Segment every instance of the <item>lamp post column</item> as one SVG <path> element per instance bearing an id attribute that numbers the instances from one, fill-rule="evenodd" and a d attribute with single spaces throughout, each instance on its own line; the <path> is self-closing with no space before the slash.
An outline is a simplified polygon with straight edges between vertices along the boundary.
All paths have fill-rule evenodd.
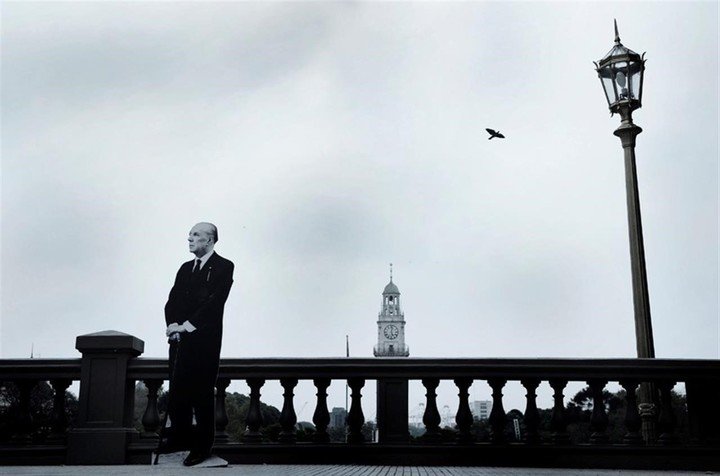
<path id="1" fill-rule="evenodd" d="M 621 111 L 622 125 L 613 133 L 620 138 L 624 152 L 628 221 L 633 295 L 637 357 L 642 358 L 654 358 L 655 356 L 649 301 L 649 297 L 645 259 L 637 176 L 635 153 L 636 136 L 642 132 L 641 128 L 633 123 L 630 112 Z"/>
<path id="2" fill-rule="evenodd" d="M 636 165 L 635 150 L 636 136 L 642 132 L 641 128 L 632 122 L 631 112 L 623 107 L 620 112 L 622 119 L 620 127 L 613 132 L 620 138 L 624 152 L 624 157 L 631 267 L 637 358 L 654 358 L 655 356 L 646 268 Z M 650 443 L 656 440 L 656 407 L 655 403 L 656 389 L 653 383 L 647 382 L 640 385 L 639 400 L 639 408 L 642 421 L 642 435 L 646 443 Z"/>

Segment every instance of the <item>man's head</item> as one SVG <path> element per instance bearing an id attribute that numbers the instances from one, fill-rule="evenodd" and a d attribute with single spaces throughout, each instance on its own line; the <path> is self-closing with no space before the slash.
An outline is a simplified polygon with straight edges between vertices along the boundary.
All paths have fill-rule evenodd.
<path id="1" fill-rule="evenodd" d="M 201 222 L 192 227 L 189 233 L 188 239 L 189 245 L 189 251 L 199 257 L 201 257 L 213 250 L 215 244 L 218 240 L 218 236 L 217 227 L 211 223 Z"/>

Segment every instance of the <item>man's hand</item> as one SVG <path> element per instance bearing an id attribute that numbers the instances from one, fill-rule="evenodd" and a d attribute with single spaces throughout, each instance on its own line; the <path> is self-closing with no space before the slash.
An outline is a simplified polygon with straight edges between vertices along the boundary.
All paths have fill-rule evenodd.
<path id="1" fill-rule="evenodd" d="M 180 326 L 176 323 L 172 323 L 167 327 L 166 331 L 166 335 L 168 338 L 171 334 L 175 333 L 180 332 Z"/>
<path id="2" fill-rule="evenodd" d="M 195 327 L 188 321 L 186 321 L 180 325 L 176 323 L 172 323 L 167 327 L 166 332 L 166 336 L 170 337 L 173 334 L 179 333 L 178 334 L 195 331 Z"/>
<path id="3" fill-rule="evenodd" d="M 186 328 L 180 325 L 175 322 L 173 322 L 173 323 L 169 325 L 167 329 L 165 329 L 165 334 L 168 338 L 172 334 L 183 332 L 187 332 Z"/>

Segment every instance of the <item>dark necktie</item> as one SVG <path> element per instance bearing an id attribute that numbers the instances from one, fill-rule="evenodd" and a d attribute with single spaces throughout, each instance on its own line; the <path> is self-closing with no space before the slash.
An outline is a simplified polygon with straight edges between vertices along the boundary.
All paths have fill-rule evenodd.
<path id="1" fill-rule="evenodd" d="M 194 274 L 200 270 L 201 262 L 200 258 L 195 261 L 194 269 L 193 267 L 192 273 Z"/>

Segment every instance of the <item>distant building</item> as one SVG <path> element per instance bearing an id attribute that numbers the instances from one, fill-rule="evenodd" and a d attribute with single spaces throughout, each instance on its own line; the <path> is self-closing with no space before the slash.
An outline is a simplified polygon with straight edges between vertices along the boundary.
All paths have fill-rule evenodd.
<path id="1" fill-rule="evenodd" d="M 386 286 L 382 294 L 382 301 L 381 310 L 378 315 L 378 342 L 374 349 L 374 356 L 379 357 L 409 357 L 409 348 L 405 343 L 405 336 L 404 329 L 405 325 L 404 314 L 401 309 L 400 304 L 400 293 L 398 287 L 392 282 L 392 264 L 390 270 L 390 281 Z"/>
<path id="2" fill-rule="evenodd" d="M 485 420 L 489 419 L 490 414 L 492 410 L 492 401 L 474 401 L 470 403 L 471 414 L 472 413 L 475 419 L 481 420 Z"/>
<path id="3" fill-rule="evenodd" d="M 334 428 L 342 428 L 346 426 L 347 413 L 345 409 L 341 407 L 334 407 L 331 412 L 330 416 L 330 420 L 329 427 Z"/>
<path id="4" fill-rule="evenodd" d="M 456 422 L 456 416 L 450 409 L 449 405 L 444 405 L 440 413 L 441 418 L 440 427 L 449 427 L 451 428 L 455 426 Z"/>

